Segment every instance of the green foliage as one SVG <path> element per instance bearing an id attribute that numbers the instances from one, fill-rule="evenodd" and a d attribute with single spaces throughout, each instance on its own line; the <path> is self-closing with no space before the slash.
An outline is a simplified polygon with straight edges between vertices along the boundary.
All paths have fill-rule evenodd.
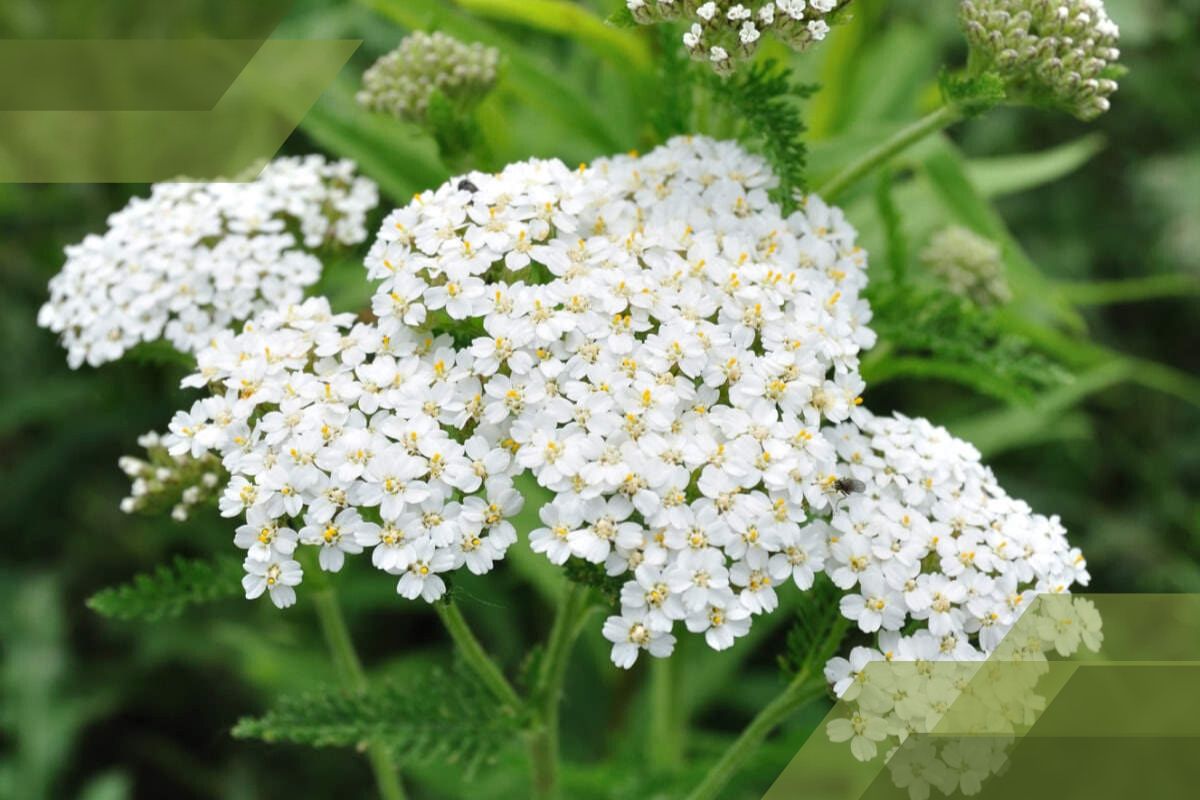
<path id="1" fill-rule="evenodd" d="M 628 6 L 624 4 L 620 6 L 605 19 L 606 24 L 618 28 L 633 28 L 637 26 L 637 22 Z"/>
<path id="2" fill-rule="evenodd" d="M 124 358 L 137 363 L 153 366 L 181 367 L 190 370 L 195 368 L 195 360 L 193 356 L 178 350 L 166 340 L 160 339 L 153 341 L 139 343 L 125 353 Z"/>
<path id="3" fill-rule="evenodd" d="M 572 557 L 563 565 L 566 576 L 570 581 L 595 588 L 604 600 L 615 606 L 619 600 L 620 593 L 624 580 L 618 576 L 612 576 L 607 573 L 603 564 L 596 564 L 577 557 Z"/>
<path id="4" fill-rule="evenodd" d="M 909 251 L 908 240 L 903 227 L 903 222 L 895 201 L 893 191 L 893 176 L 890 169 L 885 168 L 878 179 L 876 190 L 876 207 L 883 225 L 886 244 L 886 256 L 892 281 L 900 283 L 906 279 Z"/>
<path id="5" fill-rule="evenodd" d="M 954 74 L 944 68 L 939 77 L 939 83 L 944 98 L 947 103 L 956 107 L 966 116 L 979 116 L 1004 101 L 1006 97 L 1005 82 L 1000 76 L 990 72 L 972 76 L 963 76 Z"/>
<path id="6" fill-rule="evenodd" d="M 746 144 L 755 148 L 766 158 L 779 178 L 780 184 L 776 191 L 776 200 L 789 212 L 794 206 L 794 193 L 806 187 L 807 148 L 802 137 L 806 129 L 797 101 L 811 96 L 818 87 L 812 84 L 801 84 L 794 81 L 791 69 L 770 59 L 756 63 L 726 79 L 710 75 L 709 84 L 716 99 L 728 107 L 734 118 L 743 122 Z"/>
<path id="7" fill-rule="evenodd" d="M 1001 328 L 994 313 L 938 287 L 882 283 L 869 288 L 867 293 L 874 313 L 872 327 L 881 339 L 876 351 L 884 354 L 864 361 L 864 376 L 869 385 L 898 377 L 916 377 L 946 380 L 964 385 L 982 393 L 1010 403 L 1029 402 L 1037 391 L 1060 384 L 1068 378 L 1064 369 L 1032 348 L 1028 341 Z"/>
<path id="8" fill-rule="evenodd" d="M 676 27 L 668 25 L 660 25 L 655 28 L 658 35 L 658 71 L 655 82 L 660 91 L 650 115 L 651 122 L 660 140 L 666 140 L 673 136 L 691 132 L 693 108 L 693 65 L 685 49 L 680 47 Z"/>
<path id="9" fill-rule="evenodd" d="M 824 573 L 817 575 L 813 586 L 803 594 L 794 612 L 795 621 L 787 634 L 784 654 L 779 656 L 780 667 L 789 677 L 804 670 L 812 672 L 821 670 L 828 659 L 837 653 L 846 631 L 848 622 L 840 612 L 839 604 L 842 593 Z"/>
<path id="10" fill-rule="evenodd" d="M 280 699 L 272 710 L 260 717 L 241 719 L 232 731 L 235 737 L 302 744 L 314 747 L 380 745 L 389 749 L 402 764 L 438 762 L 455 765 L 472 772 L 502 749 L 520 728 L 520 718 L 502 710 L 475 677 L 461 670 L 432 666 L 398 680 L 381 681 L 360 692 L 330 688 Z"/>
<path id="11" fill-rule="evenodd" d="M 88 600 L 88 606 L 102 615 L 119 619 L 150 621 L 179 615 L 188 607 L 236 597 L 241 594 L 240 580 L 243 574 L 240 559 L 229 556 L 211 560 L 193 559 L 178 557 L 169 565 L 161 565 L 154 572 L 137 575 L 128 583 L 100 591 Z"/>

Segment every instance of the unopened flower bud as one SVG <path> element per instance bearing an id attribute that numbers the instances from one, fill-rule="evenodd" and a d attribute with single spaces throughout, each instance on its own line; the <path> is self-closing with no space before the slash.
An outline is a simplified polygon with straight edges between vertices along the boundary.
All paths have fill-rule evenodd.
<path id="1" fill-rule="evenodd" d="M 1006 81 L 1011 95 L 1035 104 L 1058 107 L 1083 120 L 1095 118 L 1109 107 L 1108 97 L 1118 88 L 1114 78 L 1118 73 L 1118 28 L 1108 16 L 1101 0 L 964 0 L 960 7 L 960 18 L 964 32 L 977 58 Z"/>
<path id="2" fill-rule="evenodd" d="M 1005 279 L 1000 249 L 996 244 L 963 227 L 950 227 L 935 234 L 921 256 L 923 262 L 945 285 L 951 292 L 968 299 L 980 306 L 1000 305 L 1011 300 L 1011 292 Z"/>
<path id="3" fill-rule="evenodd" d="M 382 57 L 363 74 L 363 87 L 357 95 L 358 102 L 369 110 L 387 113 L 404 120 L 417 123 L 425 122 L 432 96 L 439 92 L 459 110 L 469 110 L 489 92 L 496 82 L 500 56 L 498 50 L 479 43 L 466 44 L 443 33 L 414 32 L 401 41 L 398 47 Z"/>

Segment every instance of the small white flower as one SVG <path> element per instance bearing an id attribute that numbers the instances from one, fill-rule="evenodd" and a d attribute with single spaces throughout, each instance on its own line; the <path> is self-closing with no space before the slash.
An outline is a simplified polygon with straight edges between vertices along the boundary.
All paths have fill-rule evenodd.
<path id="1" fill-rule="evenodd" d="M 296 597 L 294 587 L 301 582 L 303 575 L 301 566 L 297 561 L 277 556 L 263 561 L 249 556 L 243 565 L 247 573 L 242 580 L 247 599 L 254 599 L 267 592 L 275 606 L 282 609 L 294 604 Z"/>

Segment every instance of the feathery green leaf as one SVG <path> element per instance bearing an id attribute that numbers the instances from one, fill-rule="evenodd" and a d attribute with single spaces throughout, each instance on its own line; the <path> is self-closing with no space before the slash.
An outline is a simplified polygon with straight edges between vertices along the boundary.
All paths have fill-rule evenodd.
<path id="1" fill-rule="evenodd" d="M 981 393 L 1011 403 L 1029 402 L 1037 391 L 1064 383 L 1070 375 L 1063 367 L 1032 348 L 1031 342 L 1001 329 L 994 313 L 944 289 L 906 284 L 879 283 L 867 291 L 873 310 L 872 327 L 879 336 L 878 357 L 867 356 L 863 364 L 864 377 L 870 385 L 899 377 L 933 377 L 965 385 Z"/>
<path id="2" fill-rule="evenodd" d="M 274 708 L 261 717 L 241 719 L 233 730 L 234 737 L 260 739 L 267 742 L 287 742 L 317 747 L 336 746 L 357 747 L 370 743 L 388 748 L 402 764 L 438 762 L 458 765 L 471 772 L 508 743 L 520 727 L 520 719 L 501 709 L 484 687 L 465 671 L 432 666 L 405 679 L 380 682 L 359 693 L 335 687 L 280 699 Z"/>
<path id="3" fill-rule="evenodd" d="M 803 593 L 794 613 L 795 621 L 787 635 L 784 655 L 779 656 L 780 665 L 784 672 L 790 676 L 806 669 L 811 671 L 822 669 L 826 661 L 836 653 L 843 638 L 848 622 L 840 611 L 839 604 L 842 593 L 824 573 L 817 575 L 813 586 Z"/>
<path id="4" fill-rule="evenodd" d="M 177 616 L 190 606 L 232 598 L 241 595 L 240 579 L 244 575 L 240 559 L 231 556 L 208 560 L 178 557 L 169 565 L 162 565 L 152 572 L 135 576 L 130 582 L 98 592 L 87 601 L 89 607 L 104 616 L 120 619 L 149 621 Z"/>
<path id="5" fill-rule="evenodd" d="M 759 151 L 770 162 L 780 181 L 775 198 L 787 212 L 795 207 L 794 192 L 806 188 L 807 149 L 802 137 L 806 129 L 796 100 L 808 98 L 817 89 L 816 85 L 795 83 L 790 68 L 768 59 L 725 79 L 715 76 L 709 76 L 709 84 L 715 97 L 729 108 L 734 118 L 743 122 L 745 144 Z"/>

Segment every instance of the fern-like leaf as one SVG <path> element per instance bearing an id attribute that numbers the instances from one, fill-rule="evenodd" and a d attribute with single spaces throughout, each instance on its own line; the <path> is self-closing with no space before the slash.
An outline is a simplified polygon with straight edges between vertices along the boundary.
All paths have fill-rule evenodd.
<path id="1" fill-rule="evenodd" d="M 887 358 L 872 364 L 869 358 L 864 364 L 864 377 L 868 383 L 899 377 L 935 378 L 954 382 L 1008 403 L 1027 403 L 1040 391 L 1064 383 L 1070 374 L 1058 364 L 1032 348 L 1029 341 L 1002 330 L 993 312 L 941 288 L 880 282 L 867 291 L 873 310 L 872 326 L 888 354 Z"/>
<path id="2" fill-rule="evenodd" d="M 805 669 L 818 675 L 827 660 L 836 654 L 848 626 L 848 620 L 841 614 L 839 605 L 842 594 L 826 575 L 819 574 L 811 588 L 804 593 L 795 614 L 796 619 L 787 635 L 784 655 L 780 656 L 780 666 L 787 675 L 791 676 Z"/>
<path id="3" fill-rule="evenodd" d="M 715 97 L 729 108 L 735 118 L 743 122 L 745 144 L 757 150 L 769 161 L 780 180 L 775 199 L 789 212 L 795 206 L 794 193 L 805 188 L 807 150 L 802 136 L 806 130 L 797 101 L 808 98 L 817 89 L 815 85 L 793 82 L 791 70 L 772 59 L 756 63 L 728 78 L 710 77 L 710 87 Z"/>
<path id="4" fill-rule="evenodd" d="M 190 606 L 236 597 L 242 593 L 240 580 L 244 573 L 239 558 L 229 557 L 207 560 L 178 557 L 170 564 L 158 567 L 155 571 L 135 576 L 130 582 L 98 592 L 87 601 L 88 606 L 102 615 L 119 619 L 148 621 L 177 616 Z"/>
<path id="5" fill-rule="evenodd" d="M 316 747 L 379 745 L 388 748 L 402 764 L 439 762 L 456 765 L 470 772 L 487 761 L 510 740 L 520 727 L 520 718 L 500 708 L 484 687 L 464 671 L 432 666 L 401 681 L 389 680 L 357 692 L 335 687 L 280 699 L 274 708 L 261 717 L 241 719 L 233 730 L 234 737 L 300 744 Z"/>

